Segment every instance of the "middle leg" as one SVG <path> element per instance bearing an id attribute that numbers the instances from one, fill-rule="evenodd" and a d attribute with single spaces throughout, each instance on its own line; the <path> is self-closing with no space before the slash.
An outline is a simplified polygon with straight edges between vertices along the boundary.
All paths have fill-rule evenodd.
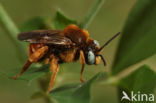
<path id="1" fill-rule="evenodd" d="M 48 90 L 46 92 L 48 95 L 52 89 L 52 88 L 54 84 L 57 72 L 59 71 L 58 60 L 54 55 L 52 58 L 52 60 L 50 64 L 50 72 L 52 72 L 51 78 L 49 84 Z"/>
<path id="2" fill-rule="evenodd" d="M 83 70 L 84 72 L 85 63 L 85 59 L 83 51 L 81 49 L 80 54 L 80 62 L 82 65 L 80 75 L 80 80 L 83 84 L 84 80 L 82 78 Z"/>

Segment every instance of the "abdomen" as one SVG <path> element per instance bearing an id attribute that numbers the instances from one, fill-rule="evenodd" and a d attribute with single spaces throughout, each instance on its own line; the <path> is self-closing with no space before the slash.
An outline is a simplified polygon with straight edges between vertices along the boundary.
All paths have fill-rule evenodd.
<path id="1" fill-rule="evenodd" d="M 71 62 L 75 61 L 79 59 L 79 53 L 77 48 L 73 48 L 75 49 L 70 49 L 62 52 L 59 54 L 60 60 L 63 62 Z"/>

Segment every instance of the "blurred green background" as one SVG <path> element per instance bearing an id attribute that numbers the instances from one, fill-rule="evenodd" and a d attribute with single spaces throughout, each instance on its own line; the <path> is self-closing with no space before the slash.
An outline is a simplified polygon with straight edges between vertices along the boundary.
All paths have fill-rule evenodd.
<path id="1" fill-rule="evenodd" d="M 63 12 L 67 16 L 76 20 L 81 21 L 87 12 L 94 0 L 0 0 L 0 1 L 6 10 L 17 26 L 20 26 L 24 21 L 29 19 L 35 16 L 49 17 L 53 17 L 58 9 Z M 105 43 L 108 39 L 118 32 L 122 30 L 122 28 L 130 10 L 133 6 L 137 0 L 106 0 L 103 6 L 93 21 L 90 25 L 88 29 L 91 37 L 99 41 L 101 45 Z M 44 103 L 43 99 L 30 100 L 30 96 L 35 92 L 39 90 L 39 87 L 37 81 L 33 81 L 33 82 L 28 84 L 26 81 L 12 80 L 8 79 L 6 76 L 0 76 L 0 97 L 1 103 Z M 22 66 L 18 60 L 15 48 L 11 42 L 6 34 L 6 32 L 2 29 L 0 24 L 0 62 L 0 72 L 10 72 L 15 70 L 13 69 L 19 69 L 20 72 Z M 97 66 L 86 66 L 85 71 L 83 75 L 84 79 L 87 80 L 100 71 L 109 70 L 112 64 L 114 57 L 119 37 L 106 47 L 102 54 L 103 54 L 107 62 L 107 67 L 103 67 L 102 63 Z M 104 101 L 108 103 L 117 103 L 117 88 L 113 87 L 101 85 L 97 83 L 93 86 L 92 91 L 92 103 L 101 103 Z M 79 82 L 79 74 L 81 66 L 78 61 L 77 63 L 71 63 L 62 65 L 56 81 L 56 87 L 62 84 L 75 82 Z M 147 59 L 146 63 L 150 62 L 151 66 L 156 67 L 153 59 Z"/>

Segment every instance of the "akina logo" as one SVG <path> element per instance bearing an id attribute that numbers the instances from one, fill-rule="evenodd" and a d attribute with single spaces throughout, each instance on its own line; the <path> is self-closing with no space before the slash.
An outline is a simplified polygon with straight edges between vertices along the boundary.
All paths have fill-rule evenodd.
<path id="1" fill-rule="evenodd" d="M 128 94 L 124 91 L 122 91 L 123 97 L 122 95 L 121 101 L 125 100 L 132 101 L 140 101 L 138 102 L 145 101 L 150 102 L 156 100 L 154 98 L 154 94 L 146 94 L 142 93 L 139 91 L 136 93 L 133 92 L 135 91 L 131 91 L 130 96 L 128 96 Z"/>

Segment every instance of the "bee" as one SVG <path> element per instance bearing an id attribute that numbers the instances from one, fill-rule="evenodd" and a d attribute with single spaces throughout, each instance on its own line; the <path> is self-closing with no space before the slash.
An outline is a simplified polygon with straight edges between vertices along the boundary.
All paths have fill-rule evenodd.
<path id="1" fill-rule="evenodd" d="M 66 26 L 64 30 L 38 30 L 27 32 L 20 33 L 18 36 L 18 39 L 23 41 L 30 42 L 29 46 L 28 47 L 28 59 L 24 66 L 23 67 L 20 73 L 14 76 L 13 79 L 15 79 L 24 73 L 29 67 L 32 63 L 43 62 L 45 62 L 45 64 L 50 64 L 50 72 L 52 72 L 51 79 L 49 83 L 49 86 L 46 92 L 48 95 L 52 89 L 55 79 L 57 72 L 58 74 L 59 68 L 59 64 L 64 63 L 74 62 L 78 60 L 80 60 L 80 62 L 82 66 L 80 74 L 80 81 L 83 82 L 85 81 L 82 78 L 82 74 L 84 70 L 85 64 L 91 65 L 95 65 L 99 64 L 101 60 L 103 61 L 104 65 L 105 66 L 106 66 L 106 62 L 103 56 L 100 54 L 104 47 L 107 45 L 115 38 L 120 34 L 120 32 L 118 33 L 109 40 L 102 46 L 100 47 L 99 43 L 95 40 L 89 38 L 89 34 L 88 31 L 80 28 L 76 25 L 75 24 L 71 24 L 67 26 Z"/>

